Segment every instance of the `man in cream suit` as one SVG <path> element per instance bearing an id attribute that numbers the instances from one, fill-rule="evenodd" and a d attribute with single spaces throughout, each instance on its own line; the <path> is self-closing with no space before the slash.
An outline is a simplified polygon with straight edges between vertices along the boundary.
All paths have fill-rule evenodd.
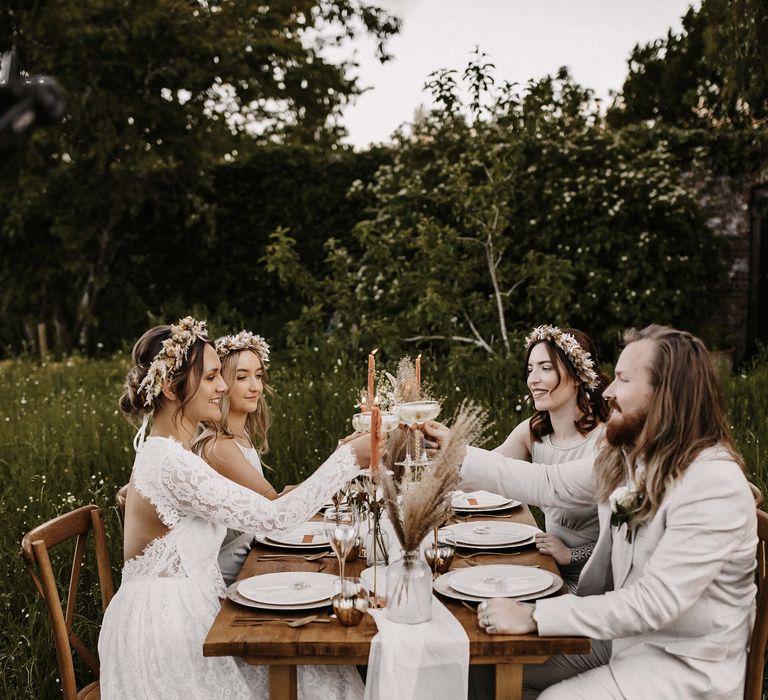
<path id="1" fill-rule="evenodd" d="M 755 587 L 753 577 L 757 540 L 754 502 L 724 415 L 717 376 L 704 344 L 692 335 L 666 327 L 654 326 L 625 334 L 626 345 L 616 365 L 615 380 L 604 393 L 613 410 L 606 426 L 606 442 L 596 458 L 549 466 L 507 459 L 496 453 L 469 447 L 462 468 L 462 488 L 489 490 L 533 504 L 557 506 L 598 504 L 600 532 L 594 553 L 582 573 L 577 593 L 538 601 L 533 605 L 496 599 L 480 606 L 479 623 L 490 633 L 557 635 L 585 635 L 597 640 L 612 640 L 611 659 L 556 657 L 540 667 L 527 666 L 525 682 L 529 696 L 549 700 L 623 698 L 631 700 L 699 698 L 733 700 L 743 697 L 747 648 L 754 612 Z M 450 434 L 441 424 L 428 423 L 424 431 L 442 444 Z"/>

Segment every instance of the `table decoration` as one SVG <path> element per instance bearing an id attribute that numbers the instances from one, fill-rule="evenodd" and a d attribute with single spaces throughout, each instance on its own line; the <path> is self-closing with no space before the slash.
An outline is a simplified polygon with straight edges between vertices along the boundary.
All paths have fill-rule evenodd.
<path id="1" fill-rule="evenodd" d="M 425 545 L 423 550 L 425 559 L 428 565 L 432 570 L 433 574 L 433 578 L 450 570 L 456 551 L 456 542 L 455 535 L 452 529 L 448 528 L 436 528 L 432 539 Z"/>
<path id="2" fill-rule="evenodd" d="M 387 616 L 389 620 L 411 624 L 429 621 L 431 614 L 431 570 L 418 555 L 421 543 L 428 534 L 447 520 L 451 513 L 450 498 L 458 483 L 460 466 L 467 446 L 484 428 L 486 415 L 483 410 L 467 402 L 460 407 L 452 429 L 451 437 L 434 462 L 426 467 L 418 474 L 410 469 L 405 471 L 398 490 L 392 477 L 386 471 L 381 475 L 387 509 L 396 536 L 405 552 L 402 559 L 387 568 Z"/>
<path id="3" fill-rule="evenodd" d="M 342 626 L 354 626 L 360 623 L 369 606 L 368 591 L 360 579 L 354 576 L 337 581 L 336 591 L 331 598 L 333 610 Z"/>

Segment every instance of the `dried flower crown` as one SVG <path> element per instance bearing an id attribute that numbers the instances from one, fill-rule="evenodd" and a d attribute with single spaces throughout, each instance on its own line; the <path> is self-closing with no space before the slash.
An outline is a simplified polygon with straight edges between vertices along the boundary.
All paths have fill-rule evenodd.
<path id="1" fill-rule="evenodd" d="M 250 350 L 256 353 L 261 360 L 262 364 L 267 365 L 269 361 L 270 346 L 266 342 L 261 336 L 253 334 L 247 331 L 242 331 L 235 335 L 226 336 L 217 340 L 215 344 L 218 355 L 222 359 L 232 352 L 237 352 L 245 350 Z"/>
<path id="2" fill-rule="evenodd" d="M 182 366 L 192 345 L 199 339 L 207 340 L 207 330 L 205 321 L 198 321 L 188 315 L 176 324 L 170 326 L 171 336 L 162 342 L 162 348 L 152 362 L 146 375 L 139 386 L 139 394 L 144 392 L 146 397 L 144 402 L 146 406 L 151 407 L 156 397 L 161 393 L 164 382 L 171 379 Z"/>
<path id="3" fill-rule="evenodd" d="M 591 355 L 578 342 L 572 334 L 564 332 L 558 327 L 547 325 L 542 325 L 535 328 L 526 339 L 525 343 L 526 351 L 539 342 L 551 342 L 561 349 L 575 370 L 578 377 L 590 390 L 598 387 L 599 379 Z"/>

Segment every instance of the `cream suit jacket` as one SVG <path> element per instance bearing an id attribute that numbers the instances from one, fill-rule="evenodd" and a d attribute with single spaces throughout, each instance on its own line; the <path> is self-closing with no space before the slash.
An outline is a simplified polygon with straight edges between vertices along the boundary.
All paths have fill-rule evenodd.
<path id="1" fill-rule="evenodd" d="M 702 698 L 736 700 L 743 696 L 747 649 L 753 618 L 756 589 L 753 576 L 757 542 L 755 504 L 741 468 L 720 448 L 704 450 L 676 483 L 667 489 L 662 505 L 650 521 L 636 529 L 631 544 L 626 539 L 626 524 L 617 528 L 610 524 L 611 511 L 607 503 L 597 504 L 601 531 L 593 554 L 581 574 L 577 596 L 568 595 L 537 601 L 535 615 L 540 635 L 572 634 L 613 640 L 610 666 L 622 694 L 630 700 Z M 462 489 L 484 489 L 539 506 L 581 506 L 595 501 L 596 486 L 592 458 L 548 466 L 514 460 L 477 448 L 469 448 L 462 467 Z"/>

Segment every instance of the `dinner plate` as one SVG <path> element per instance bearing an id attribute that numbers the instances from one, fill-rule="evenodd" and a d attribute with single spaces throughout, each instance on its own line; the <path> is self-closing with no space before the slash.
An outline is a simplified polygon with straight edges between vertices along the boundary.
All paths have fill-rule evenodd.
<path id="1" fill-rule="evenodd" d="M 239 594 L 237 590 L 239 582 L 233 582 L 227 589 L 226 594 L 229 599 L 238 604 L 243 606 L 265 610 L 280 610 L 284 611 L 295 610 L 304 610 L 315 609 L 331 605 L 331 599 L 327 599 L 304 604 L 282 605 L 276 605 L 258 602 L 250 600 Z"/>
<path id="2" fill-rule="evenodd" d="M 321 572 L 290 571 L 263 574 L 247 578 L 238 582 L 237 591 L 241 596 L 255 602 L 282 606 L 312 603 L 329 599 L 334 594 L 333 583 L 339 577 Z"/>
<path id="3" fill-rule="evenodd" d="M 492 513 L 502 511 L 510 510 L 519 506 L 523 503 L 515 500 L 512 500 L 507 503 L 502 505 L 493 507 L 463 508 L 453 506 L 453 510 L 458 513 Z"/>
<path id="4" fill-rule="evenodd" d="M 466 550 L 497 550 L 501 551 L 528 546 L 534 544 L 535 540 L 535 534 L 523 540 L 513 544 L 495 545 L 472 545 L 460 543 L 457 542 L 457 547 Z"/>
<path id="5" fill-rule="evenodd" d="M 478 520 L 474 521 L 452 524 L 450 528 L 454 533 L 458 546 L 508 546 L 517 544 L 534 536 L 538 529 L 532 526 L 520 523 L 501 521 Z"/>
<path id="6" fill-rule="evenodd" d="M 551 574 L 547 571 L 529 566 L 500 564 L 496 565 L 483 565 L 457 570 L 450 583 L 451 588 L 461 593 L 481 597 L 516 597 L 538 592 L 550 587 L 553 581 Z"/>
<path id="7" fill-rule="evenodd" d="M 451 583 L 452 577 L 465 569 L 456 569 L 440 576 L 433 581 L 433 589 L 440 594 L 455 599 L 469 602 L 478 603 L 488 599 L 487 597 L 475 596 L 459 592 L 452 588 Z M 549 587 L 540 591 L 520 596 L 499 596 L 515 601 L 521 601 L 532 600 L 545 597 L 551 595 L 560 591 L 563 585 L 563 579 L 554 574 L 550 574 L 553 580 L 552 585 Z"/>
<path id="8" fill-rule="evenodd" d="M 386 573 L 387 567 L 383 565 L 379 565 L 377 568 L 376 577 L 376 593 L 377 597 L 382 598 L 386 596 Z M 361 572 L 360 577 L 363 584 L 369 592 L 373 592 L 374 567 L 368 567 Z"/>
<path id="9" fill-rule="evenodd" d="M 303 523 L 297 528 L 288 532 L 276 532 L 265 536 L 268 542 L 277 544 L 282 546 L 301 547 L 308 547 L 329 546 L 329 541 L 322 521 L 309 521 Z"/>
<path id="10" fill-rule="evenodd" d="M 502 508 L 508 508 L 521 503 L 501 495 L 482 490 L 465 493 L 458 491 L 453 493 L 451 504 L 455 510 L 470 511 L 481 511 L 489 509 Z"/>
<path id="11" fill-rule="evenodd" d="M 253 538 L 261 544 L 274 548 L 277 550 L 287 550 L 291 551 L 309 553 L 320 550 L 331 550 L 331 545 L 327 541 L 323 543 L 319 543 L 308 545 L 295 545 L 281 544 L 273 541 L 262 535 L 257 535 Z"/>

